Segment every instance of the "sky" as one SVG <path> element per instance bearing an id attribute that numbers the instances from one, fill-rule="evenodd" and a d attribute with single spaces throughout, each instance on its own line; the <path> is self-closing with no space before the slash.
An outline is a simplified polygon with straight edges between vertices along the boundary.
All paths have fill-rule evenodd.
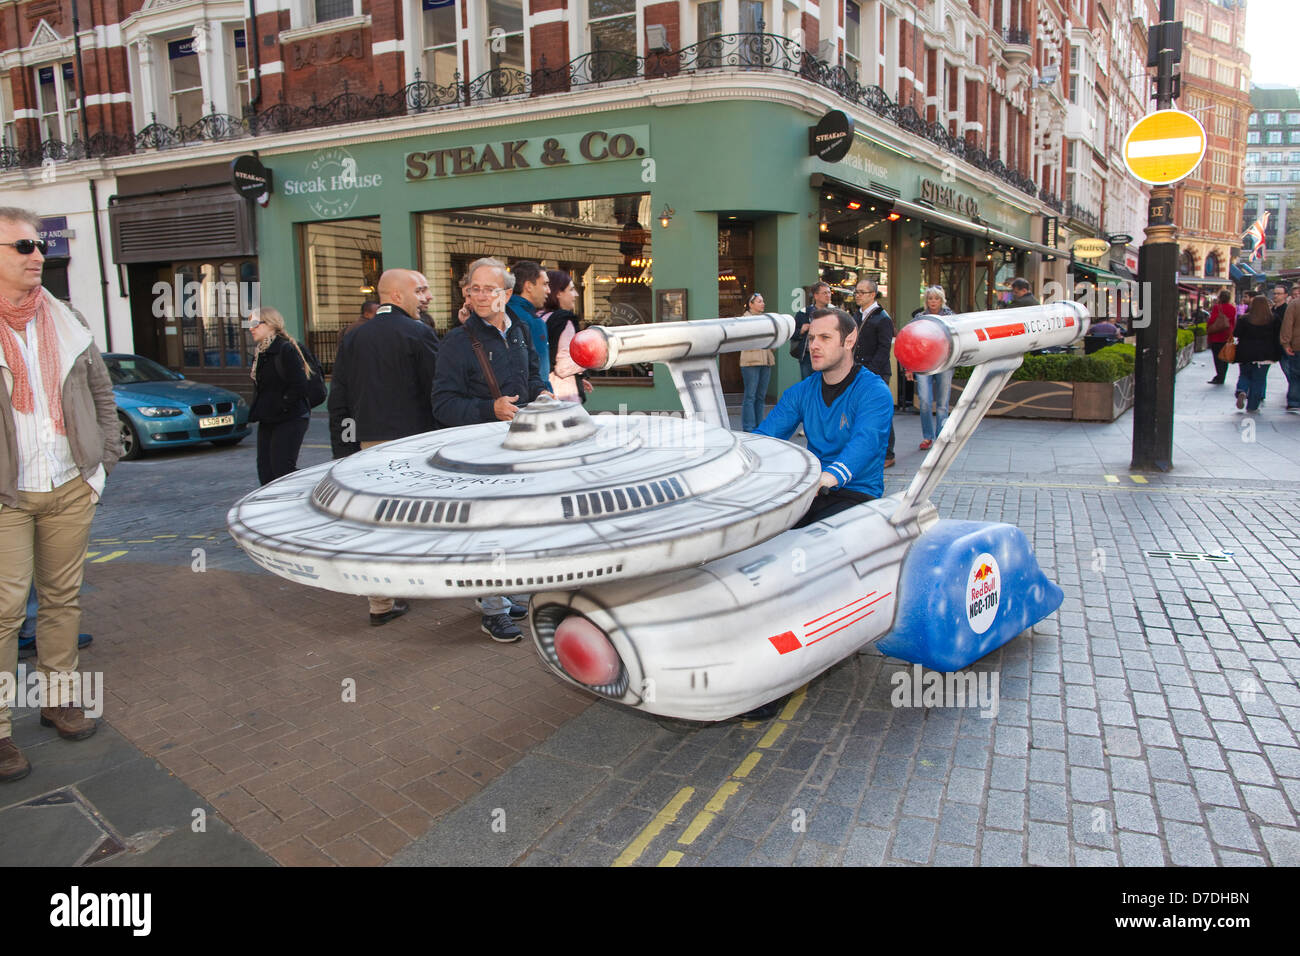
<path id="1" fill-rule="evenodd" d="M 1249 0 L 1246 17 L 1246 50 L 1251 56 L 1252 82 L 1257 85 L 1284 85 L 1300 88 L 1300 43 L 1295 35 L 1300 31 L 1300 4 L 1295 0 Z"/>

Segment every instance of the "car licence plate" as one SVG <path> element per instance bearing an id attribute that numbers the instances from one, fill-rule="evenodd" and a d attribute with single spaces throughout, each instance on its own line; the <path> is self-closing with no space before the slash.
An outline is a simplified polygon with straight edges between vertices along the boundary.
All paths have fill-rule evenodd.
<path id="1" fill-rule="evenodd" d="M 232 415 L 226 415 L 203 418 L 200 418 L 198 424 L 201 429 L 229 426 L 233 426 L 236 418 Z"/>

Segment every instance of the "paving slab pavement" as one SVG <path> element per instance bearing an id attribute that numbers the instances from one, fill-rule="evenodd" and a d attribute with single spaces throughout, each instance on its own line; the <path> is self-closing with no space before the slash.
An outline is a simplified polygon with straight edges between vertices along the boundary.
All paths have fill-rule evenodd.
<path id="1" fill-rule="evenodd" d="M 170 454 L 120 466 L 94 525 L 84 607 L 96 640 L 81 665 L 103 670 L 108 697 L 104 727 L 86 744 L 36 743 L 34 720 L 20 720 L 18 732 L 38 771 L 0 794 L 0 860 L 35 864 L 47 824 L 5 827 L 12 813 L 76 816 L 60 858 L 84 862 L 99 829 L 126 846 L 103 862 L 259 862 L 287 864 L 690 865 L 1286 864 L 1298 862 L 1294 823 L 1300 807 L 1299 568 L 1300 419 L 1266 403 L 1258 417 L 1236 412 L 1230 391 L 1202 384 L 1210 371 L 1204 354 L 1179 376 L 1174 473 L 1130 476 L 1131 412 L 1112 425 L 986 420 L 935 497 L 942 517 L 1008 521 L 1026 530 L 1041 564 L 1067 595 L 1059 613 L 974 666 L 1001 681 L 997 717 L 970 709 L 894 707 L 891 694 L 906 666 L 868 650 L 814 680 L 776 722 L 702 726 L 629 712 L 566 687 L 545 670 L 528 644 L 499 647 L 480 635 L 471 602 L 417 602 L 411 614 L 380 629 L 366 626 L 361 600 L 302 588 L 261 572 L 224 535 L 225 508 L 252 485 L 253 447 Z M 921 459 L 918 417 L 897 416 L 899 466 L 887 472 L 887 491 L 900 491 Z M 172 795 L 141 816 L 120 780 Z M 309 432 L 303 465 L 329 456 L 320 417 Z M 194 808 L 208 809 L 208 841 L 186 836 Z M 1270 386 L 1279 407 L 1281 375 Z"/>

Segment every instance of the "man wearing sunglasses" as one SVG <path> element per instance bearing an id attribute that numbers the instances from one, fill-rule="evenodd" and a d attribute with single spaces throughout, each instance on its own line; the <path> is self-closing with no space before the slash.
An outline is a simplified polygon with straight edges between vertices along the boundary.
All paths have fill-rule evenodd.
<path id="1" fill-rule="evenodd" d="M 39 722 L 70 741 L 92 736 L 97 727 L 75 699 L 80 613 L 79 599 L 90 525 L 107 476 L 121 453 L 111 379 L 88 328 L 69 309 L 41 287 L 45 244 L 38 236 L 39 219 L 26 210 L 0 206 L 0 428 L 0 782 L 17 780 L 30 773 L 30 763 L 12 741 L 10 706 L 16 685 L 17 636 L 24 617 L 28 589 L 34 577 L 39 600 L 37 650 L 42 704 Z"/>

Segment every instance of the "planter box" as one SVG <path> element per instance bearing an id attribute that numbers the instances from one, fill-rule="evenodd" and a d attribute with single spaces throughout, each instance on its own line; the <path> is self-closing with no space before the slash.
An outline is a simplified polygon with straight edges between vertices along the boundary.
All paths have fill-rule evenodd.
<path id="1" fill-rule="evenodd" d="M 1194 344 L 1179 349 L 1176 358 L 1176 371 L 1180 371 L 1191 363 L 1194 350 Z"/>
<path id="2" fill-rule="evenodd" d="M 999 417 L 1111 422 L 1133 406 L 1134 398 L 1134 375 L 1112 382 L 1076 382 L 1011 381 L 1002 390 L 988 414 Z M 965 383 L 953 382 L 953 402 L 957 399 Z"/>

